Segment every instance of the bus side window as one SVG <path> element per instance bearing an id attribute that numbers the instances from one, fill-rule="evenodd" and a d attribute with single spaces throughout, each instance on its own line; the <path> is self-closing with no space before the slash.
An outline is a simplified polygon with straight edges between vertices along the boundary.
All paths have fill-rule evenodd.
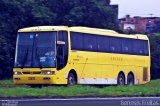
<path id="1" fill-rule="evenodd" d="M 149 55 L 148 46 L 148 41 L 144 41 L 143 44 L 144 55 Z"/>
<path id="2" fill-rule="evenodd" d="M 83 50 L 83 34 L 82 33 L 72 32 L 71 33 L 71 50 Z"/>
<path id="3" fill-rule="evenodd" d="M 122 53 L 129 54 L 131 54 L 133 50 L 132 47 L 133 49 L 132 44 L 133 46 L 132 41 L 133 40 L 128 39 L 124 39 L 123 37 L 122 42 Z"/>
<path id="4" fill-rule="evenodd" d="M 108 38 L 110 37 L 104 36 L 100 35 L 102 36 L 97 36 L 98 50 L 98 52 L 108 52 L 109 50 L 109 39 Z"/>
<path id="5" fill-rule="evenodd" d="M 91 51 L 96 52 L 98 47 L 97 44 L 96 40 L 96 36 L 91 34 L 85 34 L 84 37 L 84 46 L 85 44 L 84 49 L 86 51 Z"/>
<path id="6" fill-rule="evenodd" d="M 142 40 L 134 40 L 133 43 L 133 49 L 135 54 L 140 55 L 149 55 L 148 46 L 148 41 Z"/>
<path id="7" fill-rule="evenodd" d="M 110 39 L 110 52 L 113 53 L 121 53 L 122 50 L 120 49 L 122 49 L 122 45 L 121 38 L 112 37 L 108 38 Z"/>

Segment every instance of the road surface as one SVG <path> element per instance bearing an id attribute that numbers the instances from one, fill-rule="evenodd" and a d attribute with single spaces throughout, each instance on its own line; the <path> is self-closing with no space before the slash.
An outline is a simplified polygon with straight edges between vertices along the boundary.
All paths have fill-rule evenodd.
<path id="1" fill-rule="evenodd" d="M 0 100 L 0 105 L 3 106 L 160 106 L 160 97 L 118 97 L 116 98 L 77 98 L 59 99 L 12 99 L 8 100 L 6 99 Z"/>

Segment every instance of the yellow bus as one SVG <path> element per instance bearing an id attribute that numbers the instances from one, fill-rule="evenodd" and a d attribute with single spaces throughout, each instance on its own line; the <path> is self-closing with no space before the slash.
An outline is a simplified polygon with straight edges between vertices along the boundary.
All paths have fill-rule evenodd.
<path id="1" fill-rule="evenodd" d="M 150 49 L 148 37 L 145 35 L 136 34 L 134 35 L 130 35 L 120 34 L 114 31 L 110 30 L 93 28 L 83 27 L 52 26 L 39 26 L 33 27 L 25 28 L 18 30 L 16 49 L 15 62 L 13 71 L 14 71 L 13 79 L 15 84 L 38 85 L 43 85 L 66 84 L 70 85 L 75 84 L 110 84 L 114 85 L 115 84 L 121 85 L 130 84 L 144 84 L 150 81 Z"/>

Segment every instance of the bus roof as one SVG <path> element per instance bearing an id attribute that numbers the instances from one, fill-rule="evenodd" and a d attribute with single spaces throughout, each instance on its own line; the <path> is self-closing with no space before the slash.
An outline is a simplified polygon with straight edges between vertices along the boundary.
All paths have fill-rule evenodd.
<path id="1" fill-rule="evenodd" d="M 37 26 L 35 27 L 31 27 L 19 29 L 18 32 L 39 32 L 54 31 L 67 31 L 78 32 L 91 34 L 104 35 L 110 36 L 121 37 L 126 38 L 141 39 L 148 40 L 148 37 L 146 35 L 138 34 L 129 35 L 127 34 L 121 34 L 115 31 L 111 30 L 103 29 L 95 28 L 83 27 L 79 26 L 75 27 L 61 26 Z"/>
<path id="2" fill-rule="evenodd" d="M 36 27 L 31 27 L 19 29 L 18 32 L 39 32 L 42 31 L 40 32 L 53 31 L 57 31 L 64 30 L 68 30 L 68 27 L 66 26 L 34 26 Z"/>
<path id="3" fill-rule="evenodd" d="M 92 34 L 104 35 L 111 36 L 119 37 L 128 38 L 139 39 L 148 40 L 148 37 L 146 35 L 140 34 L 131 34 L 133 35 L 129 34 L 131 35 L 125 34 L 121 34 L 115 31 L 106 29 L 91 28 L 87 27 L 70 27 L 69 30 L 75 32 L 87 33 Z"/>

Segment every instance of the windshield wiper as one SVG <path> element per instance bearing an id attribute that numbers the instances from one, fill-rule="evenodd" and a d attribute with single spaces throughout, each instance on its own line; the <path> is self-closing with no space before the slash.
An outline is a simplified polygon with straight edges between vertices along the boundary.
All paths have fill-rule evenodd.
<path id="1" fill-rule="evenodd" d="M 24 56 L 22 60 L 21 70 L 22 69 L 23 69 L 24 66 L 26 62 L 28 55 L 28 50 L 29 52 L 28 46 L 27 48 L 24 52 Z"/>

